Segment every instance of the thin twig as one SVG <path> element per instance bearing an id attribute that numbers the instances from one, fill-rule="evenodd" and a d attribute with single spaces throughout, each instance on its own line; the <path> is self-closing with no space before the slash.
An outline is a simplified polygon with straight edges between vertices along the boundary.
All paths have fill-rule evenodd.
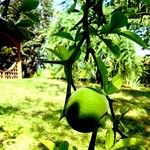
<path id="1" fill-rule="evenodd" d="M 40 62 L 44 63 L 57 64 L 65 65 L 66 61 L 53 61 L 49 60 L 39 59 Z"/>
<path id="2" fill-rule="evenodd" d="M 3 13 L 2 12 L 2 17 L 7 17 L 7 13 L 10 2 L 10 0 L 6 0 L 3 2 L 3 6 L 5 6 Z"/>

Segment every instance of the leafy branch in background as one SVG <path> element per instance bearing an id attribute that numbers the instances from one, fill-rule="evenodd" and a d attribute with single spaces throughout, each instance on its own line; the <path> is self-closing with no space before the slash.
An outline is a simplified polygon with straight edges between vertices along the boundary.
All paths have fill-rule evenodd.
<path id="1" fill-rule="evenodd" d="M 22 65 L 23 77 L 29 77 L 35 73 L 37 69 L 37 65 L 38 61 L 37 60 L 39 56 L 38 56 L 40 53 L 38 49 L 41 45 L 43 39 L 41 35 L 38 38 L 39 30 L 35 32 L 36 27 L 34 26 L 39 24 L 40 20 L 39 17 L 41 16 L 37 13 L 37 9 L 40 1 L 38 0 L 32 0 L 34 1 L 29 0 L 25 0 L 17 1 L 19 0 L 12 1 L 8 0 L 4 0 L 1 4 L 1 12 L 2 16 L 0 19 L 0 24 L 1 32 L 10 36 L 13 36 L 17 41 L 21 42 L 21 44 L 22 50 L 21 48 Z M 3 57 L 2 60 L 5 60 Z M 7 63 L 7 59 L 6 58 L 6 63 Z M 12 64 L 13 60 L 11 60 Z M 36 37 L 35 39 L 32 38 Z M 28 41 L 31 40 L 32 39 L 32 41 Z"/>
<path id="2" fill-rule="evenodd" d="M 99 0 L 86 0 L 81 7 L 83 12 L 82 13 L 82 17 L 75 26 L 71 28 L 71 31 L 77 31 L 74 38 L 70 33 L 66 32 L 58 32 L 52 35 L 57 36 L 74 42 L 74 47 L 70 52 L 65 46 L 55 50 L 49 50 L 58 57 L 62 61 L 48 61 L 51 63 L 61 64 L 64 66 L 67 82 L 66 98 L 64 107 L 64 109 L 72 92 L 71 89 L 77 90 L 73 78 L 73 74 L 72 69 L 75 62 L 79 59 L 80 55 L 81 47 L 83 46 L 85 47 L 84 56 L 84 60 L 88 62 L 90 58 L 92 58 L 96 68 L 100 77 L 100 87 L 104 92 L 108 100 L 113 124 L 113 130 L 108 133 L 108 137 L 111 137 L 111 144 L 106 144 L 107 149 L 117 149 L 117 145 L 122 145 L 118 148 L 124 147 L 128 147 L 139 144 L 137 139 L 129 139 L 126 134 L 121 131 L 120 126 L 120 121 L 122 117 L 126 114 L 126 111 L 122 113 L 120 119 L 117 118 L 113 107 L 114 100 L 112 100 L 108 95 L 118 91 L 122 84 L 122 78 L 120 74 L 116 74 L 110 81 L 108 78 L 108 72 L 105 64 L 101 58 L 97 55 L 97 51 L 92 45 L 92 37 L 98 37 L 100 43 L 104 43 L 114 55 L 118 59 L 120 58 L 121 52 L 120 46 L 111 38 L 112 34 L 120 37 L 124 37 L 131 40 L 135 42 L 144 48 L 148 47 L 136 33 L 132 32 L 126 28 L 128 25 L 128 20 L 127 16 L 123 14 L 122 10 L 117 9 L 113 11 L 109 20 L 106 20 L 103 11 L 103 1 Z M 93 132 L 89 146 L 89 150 L 94 150 L 97 131 Z M 77 1 L 75 0 L 74 1 L 73 5 L 69 8 L 68 13 L 75 12 L 76 8 Z M 116 133 L 120 133 L 119 134 L 123 140 L 118 142 L 121 143 L 116 143 Z M 62 112 L 61 118 L 64 116 L 64 112 Z M 109 140 L 107 137 L 107 142 Z"/>
<path id="3" fill-rule="evenodd" d="M 18 2 L 16 1 L 11 2 L 10 0 L 4 0 L 4 1 L 0 3 L 4 8 L 2 13 L 2 17 L 6 19 L 7 20 L 6 24 L 7 24 L 5 28 L 7 27 L 8 29 L 6 30 L 11 30 L 11 32 L 16 32 L 16 29 L 19 33 L 20 31 L 20 36 L 24 39 L 30 39 L 33 34 L 29 29 L 29 27 L 32 27 L 35 23 L 39 22 L 39 18 L 38 15 L 35 14 L 34 11 L 37 7 L 39 4 L 39 0 L 32 0 L 34 1 L 27 0 L 23 0 Z M 13 15 L 12 13 L 13 11 Z"/>

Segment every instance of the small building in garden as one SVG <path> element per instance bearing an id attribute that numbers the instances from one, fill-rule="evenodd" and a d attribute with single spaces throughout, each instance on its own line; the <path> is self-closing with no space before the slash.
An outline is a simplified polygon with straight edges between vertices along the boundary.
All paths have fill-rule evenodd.
<path id="1" fill-rule="evenodd" d="M 15 25 L 10 21 L 8 21 L 2 18 L 0 18 L 0 79 L 17 79 L 22 78 L 22 69 L 21 64 L 20 47 L 20 43 L 22 39 L 21 34 Z"/>

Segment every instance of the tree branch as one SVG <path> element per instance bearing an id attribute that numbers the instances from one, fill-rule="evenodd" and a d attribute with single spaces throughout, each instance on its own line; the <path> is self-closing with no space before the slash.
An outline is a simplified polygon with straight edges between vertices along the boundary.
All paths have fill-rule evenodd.
<path id="1" fill-rule="evenodd" d="M 111 113 L 112 117 L 113 126 L 114 136 L 114 143 L 116 140 L 116 132 L 118 132 L 121 136 L 121 138 L 127 138 L 127 135 L 126 135 L 120 130 L 118 124 L 119 126 L 119 120 L 116 119 L 115 113 L 113 107 L 113 102 L 115 102 L 111 99 L 110 98 L 108 95 L 106 97 L 108 100 Z"/>
<path id="2" fill-rule="evenodd" d="M 5 7 L 3 13 L 2 12 L 2 17 L 7 17 L 8 8 L 9 6 L 10 0 L 6 0 L 1 3 L 4 7 Z"/>

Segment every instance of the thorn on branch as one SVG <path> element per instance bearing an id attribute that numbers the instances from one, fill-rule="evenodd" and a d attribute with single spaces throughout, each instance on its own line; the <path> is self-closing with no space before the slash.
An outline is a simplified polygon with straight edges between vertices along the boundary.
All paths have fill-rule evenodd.
<path id="1" fill-rule="evenodd" d="M 114 135 L 115 139 L 116 137 L 116 132 L 120 134 L 121 138 L 127 138 L 127 134 L 126 136 L 125 133 L 122 132 L 119 127 L 120 121 L 121 120 L 117 120 L 116 117 L 113 107 L 113 102 L 116 102 L 113 100 L 107 95 L 106 97 L 108 100 L 111 113 L 112 117 L 113 125 L 113 130 L 115 134 Z"/>

